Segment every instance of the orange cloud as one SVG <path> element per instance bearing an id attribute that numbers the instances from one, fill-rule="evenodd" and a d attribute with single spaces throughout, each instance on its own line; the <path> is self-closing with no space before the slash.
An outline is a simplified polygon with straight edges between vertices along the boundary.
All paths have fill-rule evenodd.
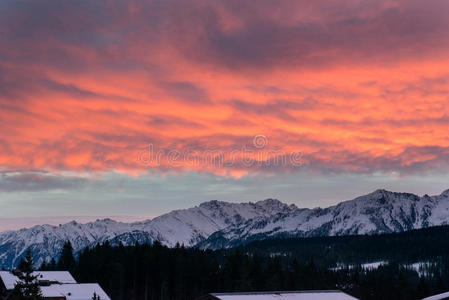
<path id="1" fill-rule="evenodd" d="M 337 5 L 333 2 L 286 1 L 274 7 L 272 2 L 232 2 L 196 1 L 173 4 L 144 1 L 50 2 L 20 4 L 6 0 L 0 8 L 5 13 L 0 16 L 2 48 L 0 54 L 0 165 L 4 169 L 30 169 L 90 171 L 121 170 L 134 174 L 155 168 L 159 170 L 191 170 L 234 176 L 257 172 L 289 172 L 299 167 L 322 171 L 373 172 L 377 171 L 410 173 L 447 168 L 449 161 L 449 140 L 447 133 L 449 122 L 449 55 L 448 3 L 444 1 L 351 1 Z M 157 161 L 141 160 L 150 143 L 162 155 Z M 268 144 L 258 149 L 252 142 L 256 135 L 266 135 Z M 300 164 L 278 162 L 300 153 Z"/>

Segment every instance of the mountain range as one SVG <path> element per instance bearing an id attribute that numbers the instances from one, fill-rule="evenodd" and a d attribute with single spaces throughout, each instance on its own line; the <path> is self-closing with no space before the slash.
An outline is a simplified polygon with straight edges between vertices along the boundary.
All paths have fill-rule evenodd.
<path id="1" fill-rule="evenodd" d="M 59 226 L 41 225 L 14 231 L 0 232 L 0 268 L 9 269 L 15 267 L 28 249 L 32 251 L 34 260 L 37 266 L 58 256 L 66 240 L 72 243 L 75 252 L 108 241 L 113 245 L 133 245 L 137 243 L 151 243 L 156 240 L 172 248 L 178 243 L 187 246 L 214 249 L 234 247 L 256 240 L 278 237 L 298 237 L 372 234 L 399 232 L 433 226 L 449 224 L 449 189 L 437 196 L 420 196 L 408 193 L 399 193 L 382 190 L 378 190 L 369 194 L 325 208 L 299 208 L 294 205 L 288 205 L 272 198 L 254 203 L 231 203 L 213 200 L 188 209 L 176 210 L 147 221 L 128 223 L 119 222 L 109 219 L 105 219 L 83 224 L 73 221 Z"/>

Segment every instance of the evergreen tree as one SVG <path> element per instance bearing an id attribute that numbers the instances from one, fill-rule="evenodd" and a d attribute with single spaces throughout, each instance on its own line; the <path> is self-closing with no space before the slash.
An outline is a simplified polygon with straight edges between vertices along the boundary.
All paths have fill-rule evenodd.
<path id="1" fill-rule="evenodd" d="M 58 262 L 58 266 L 57 266 L 59 270 L 64 270 L 73 271 L 75 266 L 75 261 L 73 253 L 73 248 L 69 240 L 64 245 L 61 254 L 60 258 Z"/>
<path id="2" fill-rule="evenodd" d="M 92 299 L 93 300 L 100 300 L 100 297 L 94 292 Z"/>
<path id="3" fill-rule="evenodd" d="M 23 300 L 37 300 L 42 299 L 42 296 L 38 280 L 38 275 L 34 274 L 33 263 L 30 249 L 29 251 L 28 249 L 25 259 L 22 259 L 18 267 L 18 272 L 17 276 L 19 280 L 16 284 L 12 293 L 12 299 Z"/>
<path id="4" fill-rule="evenodd" d="M 169 248 L 156 241 L 151 245 L 136 243 L 136 246 L 112 246 L 108 243 L 100 244 L 82 251 L 75 262 L 73 273 L 78 282 L 98 282 L 112 299 L 121 300 L 159 300 L 163 299 L 178 300 L 194 299 L 207 293 L 218 292 L 280 290 L 340 289 L 360 299 L 373 300 L 415 300 L 449 290 L 449 226 L 388 235 L 328 237 L 277 239 L 254 242 L 239 249 L 203 250 L 196 248 L 186 248 L 181 245 Z M 384 265 L 370 269 L 363 268 L 361 264 L 377 260 L 389 261 Z M 419 273 L 413 268 L 403 266 L 418 261 L 428 261 Z M 51 270 L 52 263 L 46 265 Z"/>
<path id="5" fill-rule="evenodd" d="M 50 262 L 47 266 L 48 270 L 56 270 L 57 266 L 55 258 L 52 258 Z"/>

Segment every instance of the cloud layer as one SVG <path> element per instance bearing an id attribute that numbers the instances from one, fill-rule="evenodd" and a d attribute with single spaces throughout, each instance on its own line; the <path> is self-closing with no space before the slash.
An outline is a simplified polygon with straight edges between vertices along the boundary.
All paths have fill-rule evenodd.
<path id="1" fill-rule="evenodd" d="M 10 172 L 0 173 L 0 192 L 15 192 L 22 191 L 33 192 L 59 190 L 67 190 L 78 189 L 88 182 L 88 179 L 83 177 L 51 174 L 40 172 L 23 171 L 21 172 Z"/>
<path id="2" fill-rule="evenodd" d="M 293 164 L 255 163 L 272 159 L 266 155 L 270 151 L 280 157 L 301 152 L 301 167 L 317 171 L 360 173 L 385 172 L 413 173 L 437 170 L 447 172 L 449 163 L 449 140 L 447 133 L 449 122 L 449 1 L 319 1 L 175 1 L 121 1 L 117 0 L 81 1 L 19 1 L 7 0 L 0 3 L 0 165 L 3 170 L 28 169 L 55 171 L 98 171 L 117 170 L 136 174 L 151 169 L 196 171 L 235 176 L 255 172 L 287 172 L 298 168 Z M 161 160 L 143 163 L 139 156 L 150 144 L 165 154 Z M 215 151 L 222 153 L 224 162 L 234 160 L 233 164 L 216 164 L 203 157 Z M 169 157 L 168 152 L 200 157 L 205 163 L 193 164 L 188 160 Z M 266 135 L 268 143 L 261 150 L 252 143 L 255 135 Z M 231 155 L 243 149 L 257 151 L 244 154 Z M 16 182 L 27 178 L 10 178 Z M 65 182 L 49 182 L 57 186 Z"/>

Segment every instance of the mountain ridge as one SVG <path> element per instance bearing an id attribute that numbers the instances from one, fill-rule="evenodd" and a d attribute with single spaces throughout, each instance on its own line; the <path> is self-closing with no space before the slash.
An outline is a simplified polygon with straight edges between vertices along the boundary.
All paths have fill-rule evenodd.
<path id="1" fill-rule="evenodd" d="M 17 230 L 11 230 L 0 233 L 0 267 L 9 268 L 16 266 L 25 253 L 27 249 L 31 249 L 33 253 L 33 258 L 37 265 L 52 258 L 57 257 L 65 241 L 70 240 L 75 251 L 79 251 L 86 247 L 91 247 L 106 241 L 116 244 L 121 242 L 126 245 L 132 245 L 136 242 L 147 243 L 157 240 L 168 246 L 172 247 L 179 243 L 191 247 L 202 241 L 214 232 L 258 216 L 263 216 L 267 217 L 279 211 L 288 211 L 297 207 L 291 207 L 278 201 L 263 201 L 243 203 L 233 203 L 214 201 L 205 202 L 192 208 L 176 210 L 149 220 L 130 223 L 118 222 L 107 218 L 83 224 L 73 221 L 58 226 L 45 224 Z"/>
<path id="2" fill-rule="evenodd" d="M 107 241 L 114 245 L 122 244 L 150 243 L 158 239 L 162 244 L 172 247 L 178 243 L 187 246 L 213 249 L 233 247 L 255 240 L 275 237 L 294 236 L 298 237 L 399 232 L 432 226 L 449 224 L 449 188 L 439 195 L 431 196 L 425 195 L 421 197 L 414 194 L 391 192 L 384 189 L 379 189 L 371 193 L 327 207 L 299 208 L 293 204 L 286 204 L 276 199 L 267 199 L 255 202 L 235 203 L 213 200 L 205 202 L 191 208 L 175 210 L 152 219 L 132 223 L 118 222 L 108 218 L 82 224 L 75 221 L 56 226 L 46 224 L 0 233 L 0 267 L 7 268 L 15 267 L 28 248 L 32 251 L 36 265 L 58 256 L 64 242 L 69 240 L 76 251 Z"/>
<path id="3" fill-rule="evenodd" d="M 299 237 L 318 236 L 351 235 L 386 233 L 407 231 L 408 230 L 448 224 L 449 218 L 449 195 L 446 191 L 439 195 L 420 197 L 414 194 L 390 192 L 385 190 L 376 190 L 375 192 L 325 208 L 303 209 L 292 215 L 286 216 L 279 215 L 263 220 L 255 218 L 247 222 L 242 226 L 229 227 L 212 235 L 198 246 L 202 248 L 209 248 L 214 249 L 231 247 L 262 238 L 270 238 L 278 236 L 295 236 Z"/>

